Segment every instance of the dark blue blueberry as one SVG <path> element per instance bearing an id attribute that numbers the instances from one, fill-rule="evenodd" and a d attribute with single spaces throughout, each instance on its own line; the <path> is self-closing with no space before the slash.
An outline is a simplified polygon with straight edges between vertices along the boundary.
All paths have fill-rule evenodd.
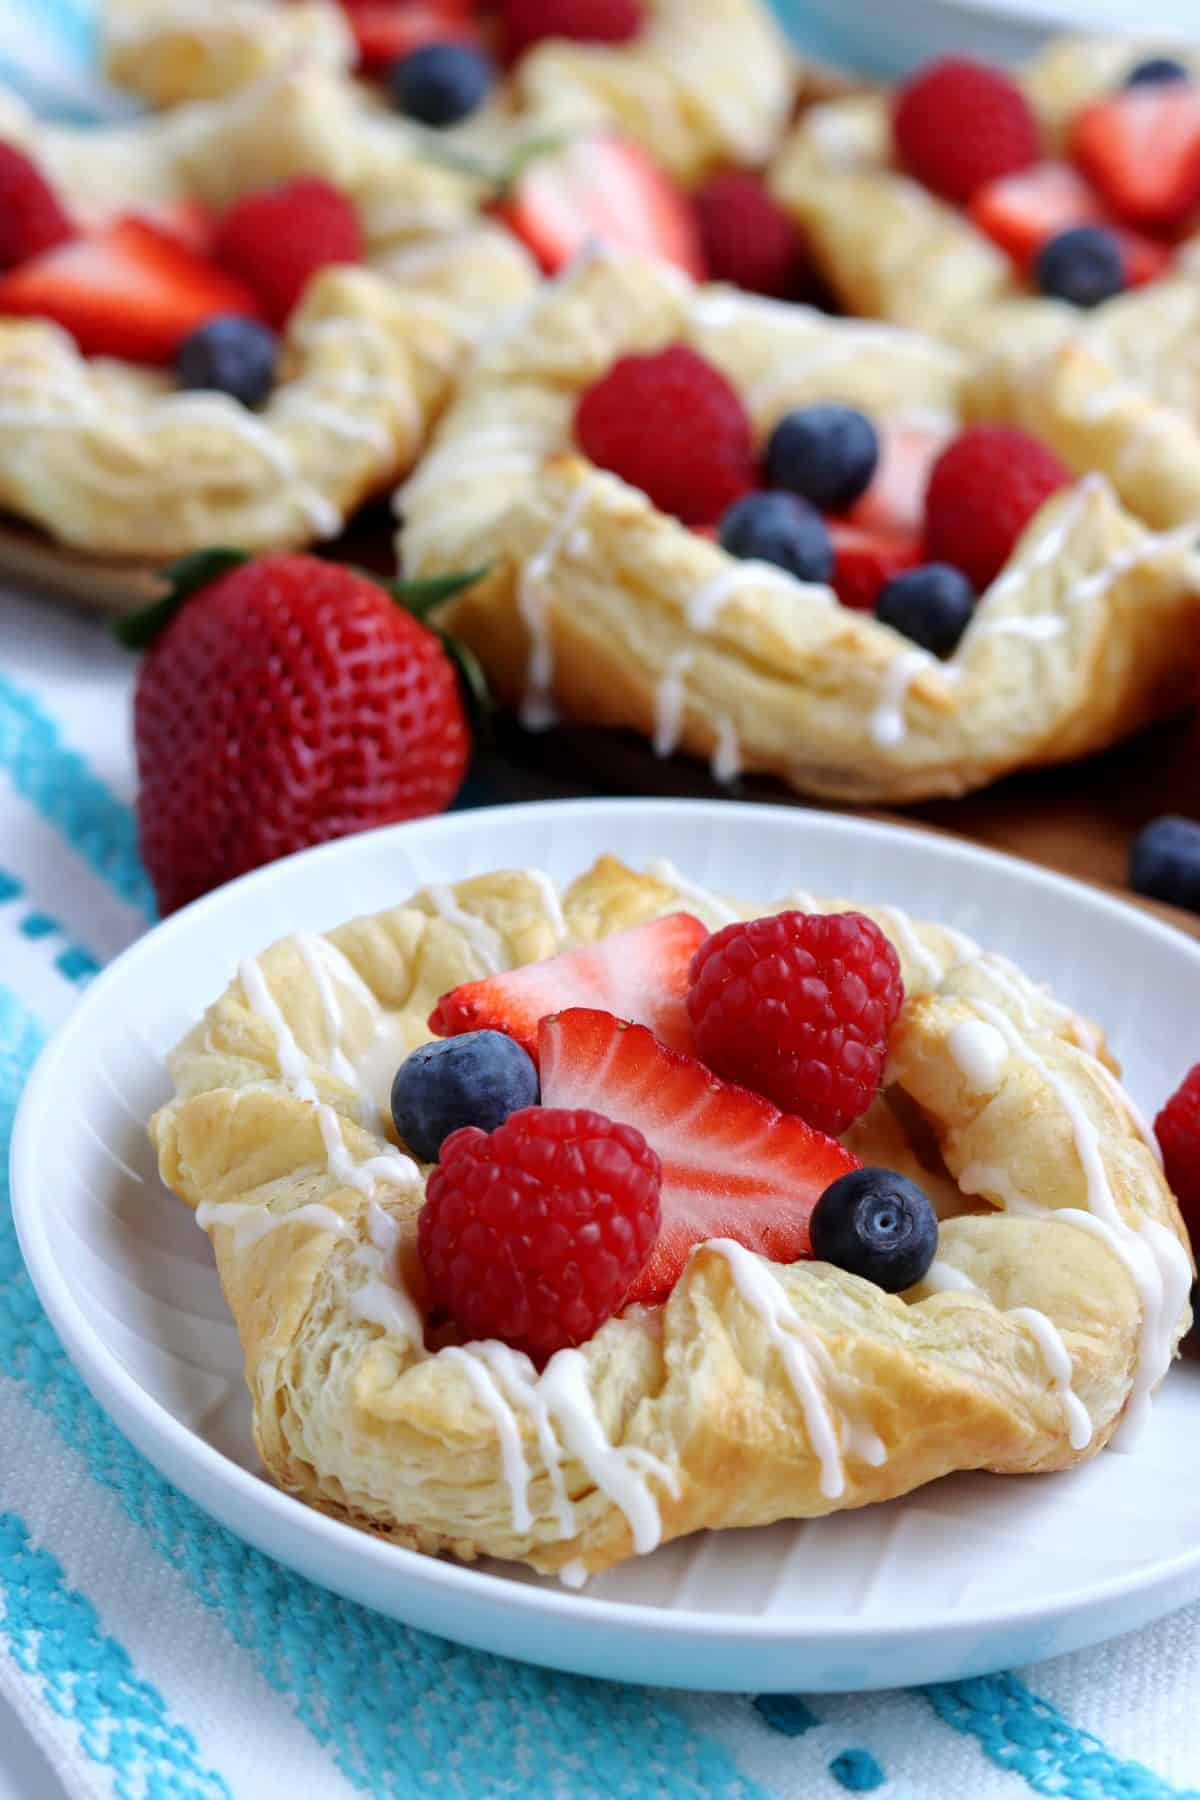
<path id="1" fill-rule="evenodd" d="M 1191 80 L 1190 70 L 1175 58 L 1160 56 L 1147 59 L 1135 66 L 1126 77 L 1124 85 L 1128 87 L 1171 83 Z"/>
<path id="2" fill-rule="evenodd" d="M 1126 286 L 1125 260 L 1119 240 L 1111 230 L 1103 226 L 1081 225 L 1064 231 L 1049 239 L 1038 252 L 1034 266 L 1034 279 L 1042 293 L 1084 308 L 1093 307 L 1121 292 Z"/>
<path id="3" fill-rule="evenodd" d="M 1178 815 L 1164 815 L 1150 822 L 1134 839 L 1130 852 L 1129 882 L 1135 892 L 1200 913 L 1200 823 Z"/>
<path id="4" fill-rule="evenodd" d="M 948 564 L 935 562 L 902 572 L 887 582 L 876 601 L 876 615 L 879 620 L 937 656 L 948 656 L 957 645 L 973 613 L 976 597 L 972 584 L 962 572 Z"/>
<path id="5" fill-rule="evenodd" d="M 181 388 L 214 390 L 226 393 L 251 408 L 265 399 L 274 385 L 279 344 L 275 336 L 267 327 L 244 317 L 229 315 L 215 317 L 191 333 L 181 344 L 176 354 L 176 374 Z"/>
<path id="6" fill-rule="evenodd" d="M 923 1279 L 935 1257 L 938 1244 L 938 1220 L 932 1204 L 922 1189 L 902 1175 L 884 1168 L 866 1167 L 840 1177 L 827 1188 L 818 1201 L 809 1223 L 813 1256 L 863 1278 L 890 1292 L 901 1292 Z"/>
<path id="7" fill-rule="evenodd" d="M 495 1030 L 482 1030 L 428 1043 L 411 1053 L 395 1074 L 391 1092 L 391 1111 L 398 1135 L 411 1152 L 422 1162 L 436 1162 L 444 1139 L 461 1127 L 473 1125 L 487 1132 L 496 1129 L 515 1111 L 539 1103 L 539 1082 L 536 1067 L 527 1052 L 511 1038 Z"/>
<path id="8" fill-rule="evenodd" d="M 823 517 L 808 502 L 789 492 L 761 492 L 748 495 L 729 508 L 720 522 L 719 539 L 721 546 L 734 557 L 761 560 L 778 565 L 804 581 L 828 583 L 834 570 L 834 549 Z"/>
<path id="9" fill-rule="evenodd" d="M 448 42 L 424 45 L 395 62 L 388 71 L 388 86 L 394 106 L 405 115 L 427 125 L 440 128 L 454 124 L 474 112 L 484 101 L 494 81 L 493 65 L 485 55 L 470 46 Z"/>
<path id="10" fill-rule="evenodd" d="M 863 413 L 841 404 L 823 404 L 797 409 L 785 415 L 771 434 L 766 451 L 766 476 L 771 487 L 788 489 L 804 497 L 821 511 L 837 511 L 853 503 L 868 487 L 879 459 L 879 442 L 875 429 Z"/>

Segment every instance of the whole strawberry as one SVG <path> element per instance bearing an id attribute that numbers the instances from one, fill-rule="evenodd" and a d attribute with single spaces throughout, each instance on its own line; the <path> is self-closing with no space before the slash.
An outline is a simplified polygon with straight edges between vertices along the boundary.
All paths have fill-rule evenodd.
<path id="1" fill-rule="evenodd" d="M 307 846 L 372 827 L 441 811 L 450 804 L 463 778 L 471 740 L 453 666 L 437 637 L 373 581 L 344 568 L 303 555 L 274 555 L 247 562 L 230 553 L 213 552 L 180 565 L 182 583 L 192 587 L 151 645 L 139 674 L 134 701 L 140 847 L 164 915 L 237 875 Z"/>

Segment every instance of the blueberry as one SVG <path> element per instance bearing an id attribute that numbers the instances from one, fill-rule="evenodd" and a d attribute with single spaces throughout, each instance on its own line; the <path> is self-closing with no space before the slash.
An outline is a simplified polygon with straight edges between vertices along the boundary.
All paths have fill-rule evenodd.
<path id="1" fill-rule="evenodd" d="M 876 615 L 879 620 L 934 654 L 944 657 L 954 650 L 972 616 L 976 598 L 975 592 L 967 576 L 949 564 L 932 562 L 898 574 L 886 583 L 876 602 Z"/>
<path id="2" fill-rule="evenodd" d="M 838 1178 L 823 1192 L 811 1216 L 810 1228 L 813 1256 L 872 1282 L 888 1292 L 901 1292 L 922 1279 L 935 1258 L 938 1244 L 938 1220 L 930 1199 L 916 1184 L 892 1170 L 866 1166 Z"/>
<path id="3" fill-rule="evenodd" d="M 1164 56 L 1149 58 L 1136 65 L 1127 76 L 1124 83 L 1126 87 L 1163 84 L 1191 80 L 1191 74 L 1188 68 L 1176 59 Z"/>
<path id="4" fill-rule="evenodd" d="M 1034 264 L 1034 279 L 1043 293 L 1084 308 L 1093 307 L 1121 292 L 1126 286 L 1125 260 L 1119 240 L 1111 230 L 1102 226 L 1082 225 L 1064 231 L 1049 239 L 1039 251 Z"/>
<path id="5" fill-rule="evenodd" d="M 235 315 L 215 316 L 184 339 L 176 354 L 176 374 L 181 388 L 215 390 L 225 393 L 251 408 L 266 398 L 274 384 L 279 343 L 274 334 L 260 323 Z"/>
<path id="6" fill-rule="evenodd" d="M 1178 815 L 1166 815 L 1153 820 L 1140 831 L 1132 844 L 1129 865 L 1129 882 L 1135 892 L 1200 913 L 1200 823 Z"/>
<path id="7" fill-rule="evenodd" d="M 395 1074 L 391 1092 L 391 1111 L 398 1135 L 415 1156 L 424 1163 L 437 1160 L 444 1139 L 460 1127 L 474 1125 L 486 1131 L 494 1130 L 514 1112 L 539 1102 L 539 1076 L 530 1055 L 514 1040 L 496 1030 L 482 1030 L 428 1043 L 411 1053 Z"/>
<path id="8" fill-rule="evenodd" d="M 766 449 L 766 471 L 769 485 L 798 493 L 822 511 L 835 511 L 849 505 L 865 491 L 875 471 L 879 456 L 879 441 L 872 423 L 859 411 L 837 403 L 799 408 L 787 414 L 773 430 Z"/>
<path id="9" fill-rule="evenodd" d="M 451 126 L 475 111 L 485 99 L 494 81 L 493 66 L 487 57 L 470 46 L 448 42 L 424 45 L 393 63 L 388 72 L 388 85 L 394 106 L 405 115 L 433 127 Z"/>
<path id="10" fill-rule="evenodd" d="M 748 495 L 729 508 L 720 522 L 719 543 L 733 556 L 744 559 L 753 558 L 778 565 L 804 581 L 828 583 L 834 570 L 834 551 L 828 530 L 819 513 L 806 501 L 789 492 L 761 492 Z"/>

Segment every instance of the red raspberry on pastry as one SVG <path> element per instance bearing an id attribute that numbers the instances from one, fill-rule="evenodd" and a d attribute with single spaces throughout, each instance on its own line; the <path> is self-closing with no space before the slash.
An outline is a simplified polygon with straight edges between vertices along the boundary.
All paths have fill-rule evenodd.
<path id="1" fill-rule="evenodd" d="M 1154 1123 L 1155 1134 L 1162 1152 L 1167 1180 L 1179 1203 L 1188 1227 L 1194 1238 L 1200 1237 L 1200 1064 L 1196 1064 L 1189 1072 L 1179 1087 L 1158 1114 Z"/>
<path id="2" fill-rule="evenodd" d="M 857 610 L 872 610 L 881 591 L 894 576 L 916 566 L 921 561 L 921 548 L 918 539 L 860 526 L 848 520 L 830 518 L 828 525 L 835 558 L 832 584 L 842 605 Z"/>
<path id="3" fill-rule="evenodd" d="M 965 205 L 984 184 L 1033 165 L 1040 157 L 1038 126 L 1028 102 L 1014 81 L 998 69 L 964 57 L 946 57 L 923 68 L 899 93 L 893 115 L 893 135 L 899 159 L 909 172 L 933 192 L 950 201 Z"/>
<path id="4" fill-rule="evenodd" d="M 52 187 L 30 158 L 13 145 L 0 142 L 0 269 L 11 268 L 75 237 L 75 229 Z"/>
<path id="5" fill-rule="evenodd" d="M 880 928 L 860 913 L 814 914 L 793 911 L 727 926 L 708 939 L 694 957 L 688 1005 L 699 1055 L 717 1072 L 754 1090 L 824 1132 L 839 1134 L 868 1109 L 881 1082 L 890 1034 L 905 993 L 896 951 Z"/>
<path id="6" fill-rule="evenodd" d="M 243 563 L 192 591 L 154 638 L 140 670 L 134 704 L 140 845 L 163 914 L 239 874 L 301 848 L 375 826 L 442 811 L 454 797 L 466 767 L 471 742 L 454 670 L 439 640 L 375 582 L 348 569 L 307 556 L 279 554 Z"/>
<path id="7" fill-rule="evenodd" d="M 490 1134 L 470 1125 L 455 1132 L 442 1145 L 439 1164 L 430 1175 L 418 1222 L 418 1249 L 434 1306 L 446 1309 L 466 1339 L 497 1338 L 541 1361 L 560 1349 L 587 1341 L 621 1306 L 646 1263 L 660 1228 L 660 1161 L 639 1131 L 592 1111 L 533 1106 L 517 1112 Z"/>
<path id="8" fill-rule="evenodd" d="M 442 997 L 429 1018 L 429 1030 L 443 1038 L 490 1028 L 514 1038 L 537 1061 L 539 1021 L 569 1007 L 601 1008 L 617 1017 L 647 1025 L 662 1042 L 684 1051 L 692 1048 L 686 1001 L 691 958 L 708 933 L 703 923 L 682 911 L 607 936 L 596 942 L 501 974 L 462 984 Z"/>
<path id="9" fill-rule="evenodd" d="M 967 575 L 980 595 L 1000 573 L 1030 520 L 1046 500 L 1073 480 L 1070 471 L 1051 451 L 1030 435 L 1014 428 L 980 425 L 965 429 L 938 458 L 930 477 L 926 505 L 925 550 L 926 560 L 950 563 Z"/>
<path id="10" fill-rule="evenodd" d="M 355 206 L 338 188 L 318 177 L 302 177 L 236 201 L 218 224 L 215 249 L 217 260 L 244 281 L 257 294 L 269 322 L 282 327 L 312 276 L 325 265 L 360 262 L 365 247 Z"/>
<path id="11" fill-rule="evenodd" d="M 858 1159 L 836 1141 L 746 1089 L 720 1079 L 702 1063 L 667 1049 L 643 1026 L 625 1024 L 598 1010 L 573 1009 L 544 1020 L 540 1032 L 541 1097 L 548 1107 L 590 1107 L 637 1129 L 657 1154 L 662 1168 L 660 1231 L 649 1260 L 625 1300 L 654 1303 L 667 1298 L 695 1245 L 713 1237 L 727 1237 L 774 1261 L 790 1262 L 811 1254 L 809 1220 L 819 1198 L 834 1180 L 859 1166 Z"/>
<path id="12" fill-rule="evenodd" d="M 734 170 L 713 175 L 693 197 L 709 279 L 729 282 L 749 292 L 776 298 L 793 297 L 807 271 L 806 248 L 789 214 L 772 196 L 761 177 L 753 172 Z"/>
<path id="13" fill-rule="evenodd" d="M 589 459 L 645 492 L 656 506 L 691 525 L 709 524 L 754 485 L 754 453 L 750 420 L 734 387 L 721 372 L 688 346 L 676 345 L 657 352 L 622 357 L 580 397 L 575 416 L 575 437 Z"/>
<path id="14" fill-rule="evenodd" d="M 553 38 L 599 43 L 625 43 L 637 36 L 645 25 L 645 10 L 642 0 L 503 0 L 501 8 L 501 30 L 504 53 L 511 59 L 517 58 L 542 40 Z"/>

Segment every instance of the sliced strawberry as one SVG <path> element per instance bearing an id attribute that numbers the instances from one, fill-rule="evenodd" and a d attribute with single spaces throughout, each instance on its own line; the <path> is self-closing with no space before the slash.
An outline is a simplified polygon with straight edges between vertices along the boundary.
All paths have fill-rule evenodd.
<path id="1" fill-rule="evenodd" d="M 829 519 L 828 524 L 835 552 L 835 566 L 832 584 L 842 605 L 857 610 L 872 610 L 884 585 L 894 576 L 922 561 L 919 538 L 869 530 L 840 519 Z"/>
<path id="2" fill-rule="evenodd" d="M 394 62 L 429 44 L 449 42 L 479 44 L 479 33 L 470 15 L 470 7 L 461 0 L 414 0 L 414 4 L 395 0 L 343 0 L 357 48 L 360 66 L 369 71 L 383 71 Z"/>
<path id="3" fill-rule="evenodd" d="M 1048 239 L 1076 225 L 1105 221 L 1105 211 L 1099 196 L 1081 173 L 1068 162 L 1047 161 L 988 183 L 973 196 L 968 209 L 974 223 L 1008 253 L 1023 272 L 1028 271 L 1039 249 Z"/>
<path id="4" fill-rule="evenodd" d="M 216 237 L 217 218 L 214 212 L 197 199 L 185 198 L 136 208 L 131 215 L 150 225 L 159 232 L 174 239 L 197 256 L 210 257 Z"/>
<path id="5" fill-rule="evenodd" d="M 1200 205 L 1200 84 L 1177 82 L 1130 86 L 1083 109 L 1071 127 L 1070 152 L 1119 219 L 1135 226 L 1169 230 L 1181 228 Z"/>
<path id="6" fill-rule="evenodd" d="M 182 339 L 213 316 L 232 313 L 256 317 L 258 305 L 243 284 L 184 248 L 177 240 L 132 217 L 95 236 L 71 241 L 30 261 L 0 280 L 0 313 L 49 317 L 71 332 L 83 353 L 114 356 L 147 363 L 169 363 Z"/>
<path id="7" fill-rule="evenodd" d="M 869 487 L 845 516 L 848 523 L 874 533 L 907 537 L 917 536 L 923 528 L 925 494 L 932 466 L 955 432 L 954 423 L 933 418 L 879 428 L 880 457 Z"/>
<path id="8" fill-rule="evenodd" d="M 671 1047 L 691 1050 L 691 1034 L 686 1002 L 691 957 L 708 935 L 706 927 L 691 915 L 680 912 L 614 934 L 591 945 L 493 977 L 462 984 L 441 999 L 428 1020 L 430 1030 L 443 1037 L 481 1029 L 497 1029 L 516 1039 L 536 1060 L 539 1022 L 548 1015 L 573 1006 L 603 1006 L 605 1011 L 647 1026 Z"/>
<path id="9" fill-rule="evenodd" d="M 524 240 L 546 272 L 553 274 L 587 245 L 597 242 L 653 255 L 700 279 L 704 268 L 694 214 L 681 190 L 638 144 L 614 135 L 575 140 L 530 161 L 498 207 L 499 216 Z"/>
<path id="10" fill-rule="evenodd" d="M 1171 265 L 1174 253 L 1169 245 L 1128 228 L 1113 227 L 1122 249 L 1128 286 L 1135 287 L 1145 285 L 1163 275 Z"/>
<path id="11" fill-rule="evenodd" d="M 831 1182 L 860 1164 L 842 1145 L 747 1090 L 721 1080 L 696 1059 L 667 1049 L 641 1025 L 624 1025 L 605 1012 L 575 1009 L 544 1020 L 540 1035 L 542 1096 L 546 1106 L 590 1109 L 640 1130 L 662 1161 L 661 1230 L 653 1252 L 626 1301 L 662 1301 L 678 1279 L 693 1246 L 713 1237 L 729 1237 L 779 1263 L 810 1255 L 809 1218 L 818 1199 Z"/>

